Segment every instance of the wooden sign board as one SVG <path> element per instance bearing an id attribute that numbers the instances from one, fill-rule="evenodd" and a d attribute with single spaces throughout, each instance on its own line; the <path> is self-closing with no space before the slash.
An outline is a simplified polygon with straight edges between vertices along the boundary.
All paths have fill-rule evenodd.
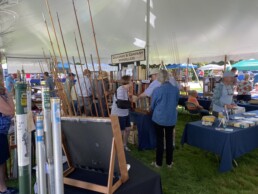
<path id="1" fill-rule="evenodd" d="M 111 58 L 112 64 L 118 64 L 132 62 L 140 61 L 144 61 L 146 58 L 145 53 L 145 49 L 139 49 L 141 50 L 137 50 L 123 53 L 111 55 Z"/>

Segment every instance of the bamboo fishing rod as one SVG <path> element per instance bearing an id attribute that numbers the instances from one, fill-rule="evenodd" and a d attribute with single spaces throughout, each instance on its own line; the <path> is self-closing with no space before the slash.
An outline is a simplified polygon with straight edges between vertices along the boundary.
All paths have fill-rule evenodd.
<path id="1" fill-rule="evenodd" d="M 102 70 L 101 67 L 101 63 L 99 53 L 98 47 L 97 43 L 95 30 L 93 21 L 91 9 L 90 5 L 90 1 L 88 0 L 88 5 L 90 17 L 92 29 L 94 39 L 95 47 L 97 55 L 99 66 L 99 72 L 103 71 Z M 106 92 L 105 86 L 102 75 L 101 78 L 101 80 L 104 93 L 104 96 L 107 108 L 108 114 L 109 117 L 110 115 L 110 114 L 109 110 L 107 97 Z"/>
<path id="2" fill-rule="evenodd" d="M 55 26 L 53 20 L 53 19 L 50 8 L 48 1 L 49 0 L 45 0 L 48 11 L 48 13 L 50 17 L 50 19 L 54 33 L 57 45 L 60 58 L 62 63 L 63 73 L 66 74 L 64 66 L 64 63 L 60 48 L 59 42 L 58 40 L 56 31 Z M 70 104 L 68 101 L 66 94 L 64 93 L 66 98 L 66 102 L 68 109 L 68 111 L 69 115 L 73 115 L 72 112 Z"/>
<path id="3" fill-rule="evenodd" d="M 89 70 L 87 61 L 86 54 L 84 46 L 82 39 L 82 37 L 79 23 L 77 14 L 75 5 L 74 0 L 73 1 L 73 5 L 75 17 L 78 30 L 81 44 L 84 57 L 85 65 L 86 63 L 86 68 Z M 94 106 L 96 111 L 95 111 L 98 118 L 98 113 L 95 99 L 95 95 L 93 87 L 92 81 L 93 80 L 89 79 L 92 91 L 93 100 Z M 94 78 L 95 76 L 95 69 L 93 72 Z M 102 110 L 102 115 L 104 118 L 104 113 Z M 101 109 L 103 109 L 102 102 L 101 104 Z M 76 35 L 75 36 L 76 44 L 77 44 Z M 79 50 L 78 47 L 77 45 L 77 49 L 78 50 Z M 97 90 L 98 92 L 98 89 Z"/>
<path id="4" fill-rule="evenodd" d="M 44 73 L 42 66 L 40 62 L 41 61 L 38 61 L 41 72 L 42 73 Z"/>
<path id="5" fill-rule="evenodd" d="M 56 84 L 58 88 L 58 92 L 59 96 L 62 100 L 64 104 L 62 107 L 62 108 L 64 112 L 64 114 L 70 115 L 69 114 L 69 109 L 67 113 L 67 110 L 65 105 L 67 105 L 69 106 L 68 100 L 66 95 L 63 91 L 63 89 L 62 85 L 59 81 L 58 79 L 57 70 L 55 69 L 55 65 L 57 66 L 58 62 L 57 64 L 57 59 L 55 53 L 54 47 L 51 36 L 49 30 L 47 22 L 44 16 L 43 14 L 43 17 L 47 31 L 49 39 L 53 54 L 54 58 L 54 65 L 52 69 L 53 69 L 53 74 L 55 80 L 56 78 Z M 51 57 L 51 52 L 50 55 Z"/>
<path id="6" fill-rule="evenodd" d="M 81 85 L 79 79 L 79 77 L 76 65 L 75 60 L 73 55 L 72 59 L 73 57 L 73 61 L 75 69 L 78 82 L 79 87 L 82 97 L 83 104 L 85 113 L 86 116 L 86 108 L 82 93 Z M 81 114 L 81 109 L 80 112 Z"/>
<path id="7" fill-rule="evenodd" d="M 68 55 L 65 42 L 64 39 L 63 33 L 59 17 L 58 13 L 57 12 L 57 16 L 59 27 L 62 40 L 65 52 L 68 65 L 69 71 L 71 73 L 72 73 L 71 71 L 69 58 Z M 71 96 L 69 96 L 71 100 L 73 109 L 76 117 L 77 115 L 77 114 L 73 101 L 71 93 L 71 91 L 68 91 L 68 94 Z M 75 86 L 73 86 L 75 91 L 77 102 L 79 102 L 78 99 L 78 97 Z M 69 89 L 71 88 L 66 88 Z"/>
<path id="8" fill-rule="evenodd" d="M 46 5 L 48 10 L 48 12 L 50 19 L 51 23 L 54 33 L 54 34 L 56 41 L 58 49 L 59 55 L 60 55 L 60 59 L 62 63 L 63 72 L 65 75 L 65 71 L 63 59 L 60 48 L 59 42 L 58 40 L 56 31 L 55 26 L 54 24 L 52 15 L 48 1 L 49 0 L 45 0 Z"/>
<path id="9" fill-rule="evenodd" d="M 60 98 L 65 102 L 63 98 L 64 98 L 63 94 L 62 93 L 62 86 L 61 88 L 59 82 L 57 72 L 55 68 L 55 63 L 57 66 L 57 61 L 54 48 L 51 36 L 50 37 L 50 33 L 48 27 L 47 22 L 44 16 L 43 14 L 43 17 L 47 31 L 50 43 L 53 53 L 54 59 L 53 59 L 51 54 L 49 50 L 50 56 L 53 60 L 54 64 L 52 68 L 50 69 L 53 71 L 51 71 L 54 77 L 54 79 L 56 83 L 58 90 L 59 91 L 57 91 Z M 65 106 L 62 106 L 62 108 L 64 112 L 64 114 L 68 114 L 67 113 Z M 45 58 L 47 62 L 46 56 L 44 51 L 43 49 L 43 53 L 45 57 Z M 50 63 L 51 65 L 51 62 Z"/>
<path id="10" fill-rule="evenodd" d="M 94 80 L 96 81 L 95 85 L 96 83 L 96 89 L 98 93 L 99 98 L 98 99 L 100 100 L 98 100 L 100 104 L 100 106 L 102 117 L 106 116 L 104 114 L 103 106 L 102 101 L 102 99 L 100 97 L 100 91 L 98 85 L 98 81 L 96 76 L 94 72 L 93 76 L 94 74 Z M 93 70 L 95 73 L 95 70 L 94 63 L 92 59 L 92 55 L 91 54 L 91 58 Z M 98 110 L 96 109 L 97 114 L 98 114 Z"/>
<path id="11" fill-rule="evenodd" d="M 74 31 L 75 38 L 75 42 L 77 50 L 79 60 L 82 73 L 84 84 L 86 92 L 86 95 L 89 97 L 88 91 L 87 88 L 86 79 L 85 81 L 84 73 L 83 69 L 82 64 L 80 53 L 77 40 L 75 32 Z M 91 112 L 91 116 L 92 114 L 92 112 L 90 99 L 88 98 L 87 98 L 90 108 Z M 83 100 L 85 108 L 85 115 L 86 113 L 86 106 L 84 100 Z M 83 94 L 82 97 L 83 99 Z M 92 89 L 92 86 L 91 87 Z"/>
<path id="12" fill-rule="evenodd" d="M 55 71 L 54 67 L 50 69 L 51 72 L 54 77 L 53 77 L 56 83 L 58 80 L 55 75 Z M 50 65 L 51 61 L 51 58 L 49 63 L 48 61 L 44 50 L 44 49 L 42 48 L 44 58 L 46 62 L 46 64 Z M 51 54 L 50 57 L 52 58 Z"/>
<path id="13" fill-rule="evenodd" d="M 75 41 L 76 47 L 78 55 L 79 61 L 81 68 L 83 79 L 86 91 L 86 95 L 88 95 L 87 87 L 86 86 L 86 82 L 84 78 L 82 64 L 80 53 L 78 46 L 78 45 L 75 32 L 74 31 Z M 81 94 L 83 101 L 85 111 L 86 113 L 86 106 L 83 98 L 83 94 L 81 92 Z M 77 71 L 77 70 L 76 66 L 74 67 L 76 68 L 76 73 Z M 79 75 L 78 77 L 78 82 L 79 80 Z M 77 65 L 75 63 L 74 63 L 74 65 Z M 73 61 L 75 62 L 75 60 Z"/>
<path id="14" fill-rule="evenodd" d="M 67 51 L 66 46 L 64 39 L 63 33 L 60 21 L 58 11 L 57 14 L 56 12 L 57 16 L 59 27 L 62 40 L 65 52 L 66 57 L 68 64 L 70 70 L 70 66 L 69 59 Z"/>
<path id="15" fill-rule="evenodd" d="M 91 11 L 90 2 L 91 1 L 87 0 L 88 2 L 89 13 L 90 15 L 91 23 L 93 34 L 95 46 L 96 51 L 98 59 L 99 67 L 99 71 L 101 71 L 101 66 L 99 53 L 98 48 L 96 37 L 95 30 L 93 22 L 92 14 Z"/>
<path id="16" fill-rule="evenodd" d="M 102 75 L 101 77 L 102 84 L 105 100 L 106 100 L 106 104 L 108 116 L 110 116 L 109 111 L 109 109 L 106 97 L 106 92 L 104 83 Z M 91 62 L 94 69 L 94 63 L 93 58 L 91 53 L 90 58 L 91 56 Z M 101 102 L 102 105 L 102 95 L 101 97 L 99 93 L 100 98 L 99 96 L 99 98 Z M 98 85 L 98 79 L 97 81 L 96 79 L 97 83 L 96 85 Z M 104 113 L 103 116 L 104 118 Z M 103 112 L 103 109 L 102 110 Z"/>

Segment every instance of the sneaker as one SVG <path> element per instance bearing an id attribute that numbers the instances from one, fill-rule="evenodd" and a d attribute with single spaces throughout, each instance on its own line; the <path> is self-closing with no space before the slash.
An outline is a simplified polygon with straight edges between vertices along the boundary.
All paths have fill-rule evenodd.
<path id="1" fill-rule="evenodd" d="M 0 194 L 18 194 L 18 191 L 16 189 L 9 187 L 8 187 L 6 191 L 2 192 L 0 192 Z"/>
<path id="2" fill-rule="evenodd" d="M 167 165 L 167 168 L 172 168 L 173 164 L 174 165 L 173 161 L 170 165 Z"/>
<path id="3" fill-rule="evenodd" d="M 125 151 L 126 151 L 130 152 L 131 150 L 126 146 L 124 146 Z"/>
<path id="4" fill-rule="evenodd" d="M 150 164 L 156 168 L 160 168 L 162 166 L 157 165 L 156 162 L 153 162 Z"/>

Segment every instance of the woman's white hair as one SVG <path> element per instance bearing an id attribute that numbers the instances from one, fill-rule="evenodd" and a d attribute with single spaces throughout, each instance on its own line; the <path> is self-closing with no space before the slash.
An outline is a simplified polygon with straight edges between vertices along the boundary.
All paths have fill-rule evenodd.
<path id="1" fill-rule="evenodd" d="M 158 75 L 158 81 L 162 84 L 165 82 L 169 81 L 169 73 L 165 70 L 160 70 L 160 71 Z"/>

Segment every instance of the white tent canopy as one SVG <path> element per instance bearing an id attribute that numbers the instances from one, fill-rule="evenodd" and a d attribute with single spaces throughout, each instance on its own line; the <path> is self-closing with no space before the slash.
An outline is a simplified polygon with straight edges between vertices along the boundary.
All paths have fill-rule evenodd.
<path id="1" fill-rule="evenodd" d="M 222 66 L 214 64 L 210 64 L 203 66 L 197 69 L 204 71 L 209 70 L 224 70 L 224 66 Z"/>
<path id="2" fill-rule="evenodd" d="M 209 0 L 152 0 L 150 36 L 150 62 L 158 64 L 162 60 L 166 63 L 186 62 L 188 58 L 192 58 L 209 56 L 228 55 L 257 52 L 258 32 L 257 17 L 258 19 L 258 0 L 252 0 L 245 1 L 241 0 L 225 0 L 221 1 Z M 144 47 L 144 42 L 146 38 L 146 25 L 145 21 L 146 9 L 146 0 L 91 0 L 91 5 L 95 27 L 98 45 L 102 63 L 111 63 L 110 56 L 114 54 L 139 49 L 139 46 Z M 55 47 L 56 43 L 44 0 L 19 0 L 17 5 L 8 7 L 0 4 L 0 8 L 3 7 L 7 10 L 12 10 L 7 13 L 0 10 L 1 24 L 5 29 L 1 28 L 0 35 L 0 48 L 9 56 L 42 56 L 42 46 L 48 54 L 51 49 L 42 16 L 42 11 L 48 22 Z M 74 41 L 74 32 L 78 33 L 71 0 L 49 0 L 55 25 L 61 47 L 63 58 L 65 55 L 57 23 L 56 12 L 58 12 L 60 17 L 61 22 L 69 56 L 78 56 Z M 95 62 L 97 63 L 88 9 L 86 0 L 75 0 L 77 10 L 88 61 L 92 52 Z M 10 23 L 14 24 L 11 28 L 6 21 Z M 15 2 L 11 0 L 5 0 L 8 2 Z"/>

